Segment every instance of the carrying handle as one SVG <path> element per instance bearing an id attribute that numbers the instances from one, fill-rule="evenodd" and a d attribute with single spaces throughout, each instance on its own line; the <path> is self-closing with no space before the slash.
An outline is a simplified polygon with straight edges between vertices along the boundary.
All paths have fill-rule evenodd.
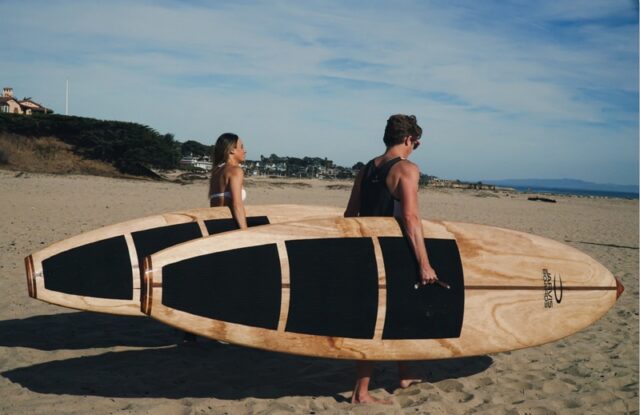
<path id="1" fill-rule="evenodd" d="M 448 284 L 437 279 L 435 283 L 444 288 L 448 290 L 452 287 Z M 420 288 L 421 284 L 417 283 L 414 284 L 414 289 L 416 290 Z"/>

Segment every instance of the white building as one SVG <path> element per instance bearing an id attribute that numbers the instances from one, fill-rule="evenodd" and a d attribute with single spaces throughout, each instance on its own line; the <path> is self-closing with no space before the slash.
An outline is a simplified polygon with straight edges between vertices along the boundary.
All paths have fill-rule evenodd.
<path id="1" fill-rule="evenodd" d="M 191 155 L 182 157 L 179 163 L 181 167 L 186 168 L 199 168 L 208 171 L 212 170 L 212 163 L 209 156 L 198 157 Z"/>

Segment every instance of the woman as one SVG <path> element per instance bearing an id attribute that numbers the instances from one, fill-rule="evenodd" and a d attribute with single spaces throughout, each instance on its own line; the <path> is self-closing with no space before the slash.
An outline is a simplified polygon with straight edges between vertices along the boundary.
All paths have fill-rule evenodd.
<path id="1" fill-rule="evenodd" d="M 236 134 L 230 133 L 224 133 L 217 140 L 215 145 L 213 167 L 210 180 L 209 193 L 210 207 L 216 207 L 227 206 L 230 208 L 232 215 L 240 229 L 247 229 L 246 215 L 243 202 L 246 197 L 246 192 L 243 187 L 244 172 L 240 165 L 245 159 L 246 153 L 242 140 Z M 196 341 L 196 336 L 191 333 L 184 332 L 183 339 L 183 343 L 187 344 L 191 344 Z"/>
<path id="2" fill-rule="evenodd" d="M 236 134 L 228 133 L 224 133 L 217 140 L 215 145 L 213 167 L 210 182 L 209 191 L 210 207 L 228 206 L 240 229 L 247 229 L 246 215 L 243 202 L 246 197 L 246 192 L 243 187 L 244 172 L 240 165 L 245 160 L 246 154 L 243 142 Z"/>

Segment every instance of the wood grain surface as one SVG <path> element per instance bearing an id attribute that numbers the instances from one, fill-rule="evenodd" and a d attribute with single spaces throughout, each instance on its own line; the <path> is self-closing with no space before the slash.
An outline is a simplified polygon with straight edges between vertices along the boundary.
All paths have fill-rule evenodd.
<path id="1" fill-rule="evenodd" d="M 455 338 L 386 340 L 380 337 L 386 314 L 386 282 L 384 260 L 377 242 L 378 237 L 403 236 L 398 223 L 390 218 L 341 218 L 340 217 L 261 226 L 244 231 L 234 231 L 178 245 L 151 255 L 148 259 L 142 295 L 143 311 L 156 319 L 172 326 L 211 338 L 241 345 L 294 354 L 346 359 L 381 360 L 437 359 L 486 354 L 529 347 L 557 340 L 583 329 L 601 317 L 615 304 L 620 286 L 609 271 L 589 256 L 567 245 L 548 239 L 516 231 L 481 225 L 450 222 L 423 221 L 425 238 L 454 239 L 459 249 L 465 280 L 464 317 L 460 336 Z M 289 259 L 283 245 L 286 241 L 325 238 L 348 238 L 369 237 L 373 239 L 378 276 L 378 308 L 373 339 L 320 336 L 285 331 L 289 305 Z M 177 262 L 209 254 L 265 244 L 277 244 L 282 270 L 283 294 L 277 331 L 217 320 L 192 314 L 163 305 L 163 267 Z M 331 306 L 331 292 L 317 293 L 327 298 L 327 307 Z"/>
<path id="2" fill-rule="evenodd" d="M 123 315 L 142 316 L 140 309 L 140 290 L 141 280 L 140 267 L 132 233 L 165 227 L 178 224 L 197 223 L 203 236 L 209 236 L 204 221 L 219 219 L 231 219 L 232 215 L 227 207 L 218 208 L 203 208 L 157 215 L 131 220 L 90 231 L 55 243 L 26 257 L 25 262 L 28 290 L 28 294 L 32 297 L 50 303 L 75 309 Z M 133 292 L 133 298 L 130 300 L 103 298 L 70 294 L 45 288 L 45 277 L 43 269 L 43 261 L 70 250 L 103 240 L 120 236 L 124 237 L 129 255 Z M 344 210 L 336 207 L 292 205 L 255 205 L 246 207 L 247 217 L 267 216 L 271 224 L 311 218 L 341 216 Z"/>

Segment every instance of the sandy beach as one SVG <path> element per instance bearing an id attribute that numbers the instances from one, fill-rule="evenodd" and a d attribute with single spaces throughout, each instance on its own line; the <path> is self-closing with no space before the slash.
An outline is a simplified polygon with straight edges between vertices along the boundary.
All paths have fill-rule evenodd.
<path id="1" fill-rule="evenodd" d="M 488 224 L 531 233 L 562 241 L 592 256 L 621 280 L 627 290 L 604 318 L 585 330 L 557 342 L 518 351 L 461 359 L 415 362 L 415 370 L 426 382 L 398 390 L 395 364 L 379 363 L 373 383 L 373 395 L 393 400 L 392 406 L 349 404 L 354 375 L 353 362 L 302 357 L 261 351 L 201 339 L 194 345 L 180 346 L 180 332 L 149 319 L 79 312 L 28 298 L 23 261 L 25 256 L 59 240 L 106 225 L 154 214 L 207 206 L 205 182 L 182 185 L 173 183 L 85 176 L 61 176 L 0 170 L 0 289 L 0 414 L 375 414 L 638 414 L 638 200 L 553 196 L 557 204 L 529 201 L 526 194 L 472 190 L 420 189 L 420 204 L 423 218 Z M 350 189 L 350 182 L 288 179 L 247 179 L 248 204 L 285 203 L 346 206 Z"/>

